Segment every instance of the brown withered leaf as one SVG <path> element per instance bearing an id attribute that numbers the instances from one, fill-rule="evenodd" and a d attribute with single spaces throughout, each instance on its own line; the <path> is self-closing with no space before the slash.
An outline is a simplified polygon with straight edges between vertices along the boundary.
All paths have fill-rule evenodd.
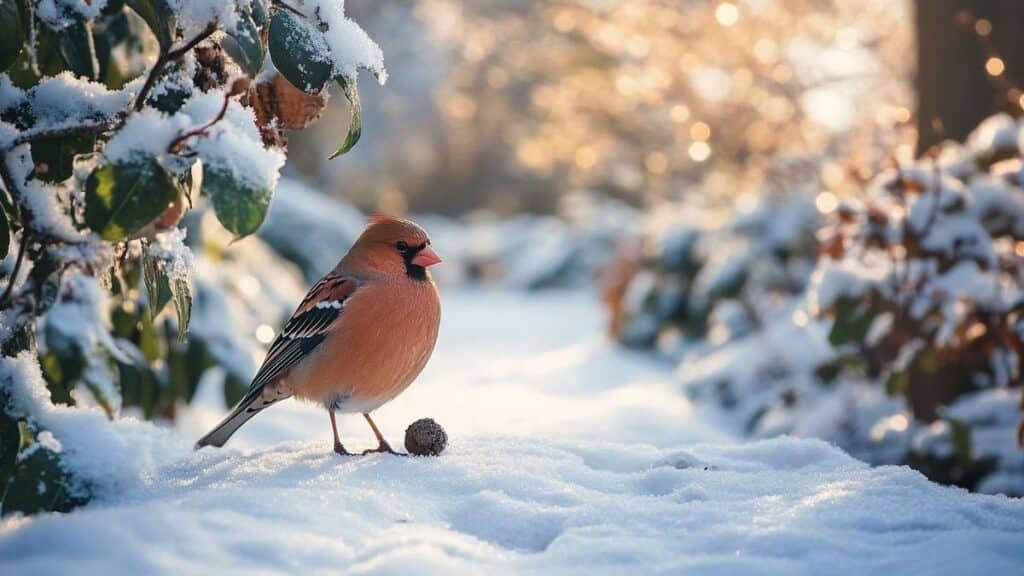
<path id="1" fill-rule="evenodd" d="M 320 117 L 327 103 L 326 93 L 309 94 L 295 87 L 279 74 L 275 74 L 271 80 L 255 84 L 249 88 L 249 102 L 253 109 L 265 143 L 269 146 L 283 146 L 287 141 L 282 130 L 301 130 Z"/>

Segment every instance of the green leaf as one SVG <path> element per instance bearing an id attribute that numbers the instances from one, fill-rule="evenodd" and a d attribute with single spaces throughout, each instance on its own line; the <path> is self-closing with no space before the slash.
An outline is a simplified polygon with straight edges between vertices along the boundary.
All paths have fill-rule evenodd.
<path id="1" fill-rule="evenodd" d="M 290 83 L 308 93 L 318 93 L 330 78 L 332 73 L 332 64 L 329 59 L 317 49 L 326 45 L 322 35 L 313 23 L 287 10 L 278 10 L 271 20 L 268 45 L 275 66 Z"/>
<path id="2" fill-rule="evenodd" d="M 31 63 L 31 55 L 29 50 L 23 50 L 16 60 L 7 71 L 14 85 L 23 89 L 28 89 L 37 84 L 42 77 L 56 75 L 65 70 L 66 65 L 59 51 L 59 41 L 56 34 L 46 26 L 36 26 L 35 53 L 35 67 Z"/>
<path id="3" fill-rule="evenodd" d="M 204 192 L 211 197 L 217 218 L 224 227 L 239 237 L 243 237 L 254 233 L 262 223 L 267 213 L 272 195 L 272 190 L 253 187 L 249 183 L 238 180 L 234 175 L 222 168 L 208 166 L 204 166 L 203 185 Z"/>
<path id="4" fill-rule="evenodd" d="M 172 298 L 172 291 L 166 276 L 163 272 L 157 259 L 153 258 L 147 254 L 143 256 L 143 270 L 144 284 L 146 285 L 149 314 L 150 319 L 155 318 Z"/>
<path id="5" fill-rule="evenodd" d="M 909 373 L 905 370 L 891 371 L 884 379 L 884 386 L 887 394 L 891 396 L 897 396 L 901 395 L 906 391 L 909 384 Z"/>
<path id="6" fill-rule="evenodd" d="M 119 89 L 129 80 L 121 66 L 122 59 L 115 57 L 113 53 L 115 47 L 125 44 L 125 41 L 137 37 L 129 28 L 127 11 L 123 9 L 123 1 L 116 11 L 108 13 L 114 3 L 109 1 L 101 16 L 93 22 L 93 35 L 100 80 L 110 88 Z"/>
<path id="7" fill-rule="evenodd" d="M 84 134 L 75 136 L 35 141 L 31 146 L 32 159 L 34 164 L 33 177 L 49 182 L 61 182 L 72 176 L 74 157 L 79 154 L 91 153 L 94 149 L 96 139 L 95 135 Z"/>
<path id="8" fill-rule="evenodd" d="M 85 21 L 79 21 L 56 34 L 58 51 L 69 69 L 77 75 L 94 80 L 99 78 L 99 65 L 96 57 L 91 22 Z"/>
<path id="9" fill-rule="evenodd" d="M 254 75 L 259 72 L 262 67 L 265 54 L 259 31 L 251 16 L 245 12 L 240 12 L 238 16 L 238 23 L 235 31 L 230 33 L 230 36 L 225 38 L 222 45 L 234 61 L 249 75 Z"/>
<path id="10" fill-rule="evenodd" d="M 7 70 L 18 58 L 23 49 L 24 41 L 21 18 L 16 0 L 0 0 L 0 72 Z"/>
<path id="11" fill-rule="evenodd" d="M 269 24 L 269 16 L 267 4 L 262 0 L 252 0 L 250 9 L 253 22 L 261 30 Z"/>
<path id="12" fill-rule="evenodd" d="M 126 0 L 126 4 L 142 18 L 153 32 L 162 50 L 166 51 L 173 43 L 176 26 L 176 20 L 174 12 L 169 5 L 166 0 Z"/>
<path id="13" fill-rule="evenodd" d="M 171 288 L 178 321 L 178 342 L 185 342 L 188 326 L 190 321 L 192 306 L 192 298 L 190 285 L 186 278 L 176 278 L 171 281 Z"/>
<path id="14" fill-rule="evenodd" d="M 48 350 L 40 359 L 40 364 L 51 400 L 55 404 L 61 404 L 71 406 L 75 406 L 75 400 L 71 393 L 75 380 L 80 374 L 84 367 L 84 363 L 79 354 L 63 357 L 53 350 Z"/>
<path id="15" fill-rule="evenodd" d="M 47 511 L 58 511 L 65 512 L 85 503 L 88 496 L 73 492 L 69 487 L 72 481 L 70 476 L 60 464 L 59 456 L 44 446 L 33 443 L 28 450 L 23 450 L 15 467 L 15 472 L 7 486 L 2 505 L 2 511 L 4 516 L 16 511 L 26 515 Z"/>
<path id="16" fill-rule="evenodd" d="M 0 210 L 0 259 L 5 258 L 9 252 L 11 236 L 10 225 L 6 213 L 2 210 Z"/>
<path id="17" fill-rule="evenodd" d="M 329 160 L 337 157 L 346 153 L 353 148 L 360 138 L 361 134 L 361 104 L 355 80 L 342 77 L 338 81 L 350 105 L 351 112 L 349 128 L 345 139 L 337 150 L 329 156 Z"/>
<path id="18" fill-rule="evenodd" d="M 126 0 L 125 4 L 137 13 L 144 20 L 156 37 L 161 50 L 165 51 L 173 45 L 177 30 L 177 15 L 168 0 Z"/>
<path id="19" fill-rule="evenodd" d="M 87 180 L 85 219 L 88 226 L 106 240 L 116 242 L 135 232 L 159 216 L 176 199 L 179 192 L 175 180 L 156 160 L 151 158 L 110 163 L 94 171 Z"/>
<path id="20" fill-rule="evenodd" d="M 828 337 L 830 343 L 836 347 L 852 343 L 858 343 L 863 341 L 876 315 L 875 307 L 870 301 L 847 297 L 842 297 L 835 303 L 835 319 Z"/>

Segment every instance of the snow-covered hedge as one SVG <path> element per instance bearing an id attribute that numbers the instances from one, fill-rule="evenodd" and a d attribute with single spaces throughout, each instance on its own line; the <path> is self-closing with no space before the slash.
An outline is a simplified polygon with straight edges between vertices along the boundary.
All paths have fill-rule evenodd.
<path id="1" fill-rule="evenodd" d="M 633 268 L 627 283 L 611 306 L 618 315 L 613 333 L 628 347 L 658 347 L 669 353 L 706 340 L 719 344 L 756 330 L 789 305 L 790 296 L 802 292 L 813 268 L 816 245 L 814 233 L 820 222 L 810 189 L 777 186 L 768 180 L 760 197 L 744 196 L 732 206 L 704 206 L 693 200 L 656 206 L 643 224 L 639 248 L 622 252 L 612 267 Z M 817 166 L 811 159 L 793 159 L 786 163 L 800 166 L 792 171 L 812 180 Z"/>
<path id="2" fill-rule="evenodd" d="M 787 433 L 828 438 L 857 456 L 875 463 L 909 463 L 934 479 L 983 491 L 1024 494 L 1024 453 L 1016 448 L 1015 430 L 1020 420 L 1024 293 L 1024 196 L 1021 153 L 1024 122 L 998 115 L 982 123 L 965 144 L 947 143 L 933 154 L 914 163 L 883 171 L 858 191 L 842 200 L 818 235 L 820 255 L 806 292 L 795 295 L 779 308 L 783 312 L 756 331 L 736 341 L 687 357 L 678 370 L 687 392 L 693 398 L 711 400 L 730 411 L 744 430 L 759 437 Z M 766 264 L 756 259 L 744 271 Z"/>
<path id="3" fill-rule="evenodd" d="M 386 77 L 380 49 L 344 12 L 341 1 L 313 0 L 273 3 L 262 0 L 68 0 L 41 2 L 0 1 L 0 258 L 0 350 L 4 356 L 0 387 L 0 510 L 4 514 L 67 509 L 91 497 L 89 470 L 69 461 L 61 447 L 70 443 L 70 428 L 54 424 L 52 403 L 96 408 L 110 420 L 126 412 L 149 417 L 172 416 L 178 402 L 189 400 L 203 371 L 217 364 L 229 377 L 231 395 L 251 376 L 259 344 L 269 339 L 302 285 L 297 274 L 253 238 L 237 250 L 223 250 L 232 240 L 253 234 L 265 219 L 285 158 L 286 130 L 303 128 L 317 117 L 328 99 L 325 84 L 336 81 L 351 105 L 351 123 L 335 156 L 349 150 L 360 137 L 361 117 L 356 83 L 358 70 L 368 70 L 382 82 Z M 37 382 L 45 382 L 49 398 L 38 390 Z M 184 338 L 192 317 L 192 339 Z"/>

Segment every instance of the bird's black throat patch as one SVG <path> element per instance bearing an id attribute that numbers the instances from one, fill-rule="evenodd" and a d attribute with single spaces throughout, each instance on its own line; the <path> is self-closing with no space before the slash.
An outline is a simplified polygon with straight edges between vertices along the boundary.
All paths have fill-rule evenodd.
<path id="1" fill-rule="evenodd" d="M 427 246 L 427 242 L 411 248 L 402 254 L 406 270 L 407 275 L 411 278 L 417 281 L 427 281 L 427 272 L 425 267 L 413 263 L 412 260 Z"/>

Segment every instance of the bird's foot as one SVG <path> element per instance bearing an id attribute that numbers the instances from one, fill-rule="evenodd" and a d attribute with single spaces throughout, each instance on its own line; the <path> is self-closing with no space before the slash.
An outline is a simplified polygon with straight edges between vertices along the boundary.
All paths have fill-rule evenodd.
<path id="1" fill-rule="evenodd" d="M 403 456 L 407 456 L 408 454 L 398 452 L 394 451 L 386 441 L 382 441 L 378 447 L 374 449 L 368 449 L 363 451 L 361 455 L 366 455 L 376 453 L 386 453 L 394 455 Z"/>
<path id="2" fill-rule="evenodd" d="M 336 442 L 334 446 L 334 452 L 340 455 L 349 456 L 353 455 L 352 453 L 348 452 L 345 448 L 340 442 Z"/>

